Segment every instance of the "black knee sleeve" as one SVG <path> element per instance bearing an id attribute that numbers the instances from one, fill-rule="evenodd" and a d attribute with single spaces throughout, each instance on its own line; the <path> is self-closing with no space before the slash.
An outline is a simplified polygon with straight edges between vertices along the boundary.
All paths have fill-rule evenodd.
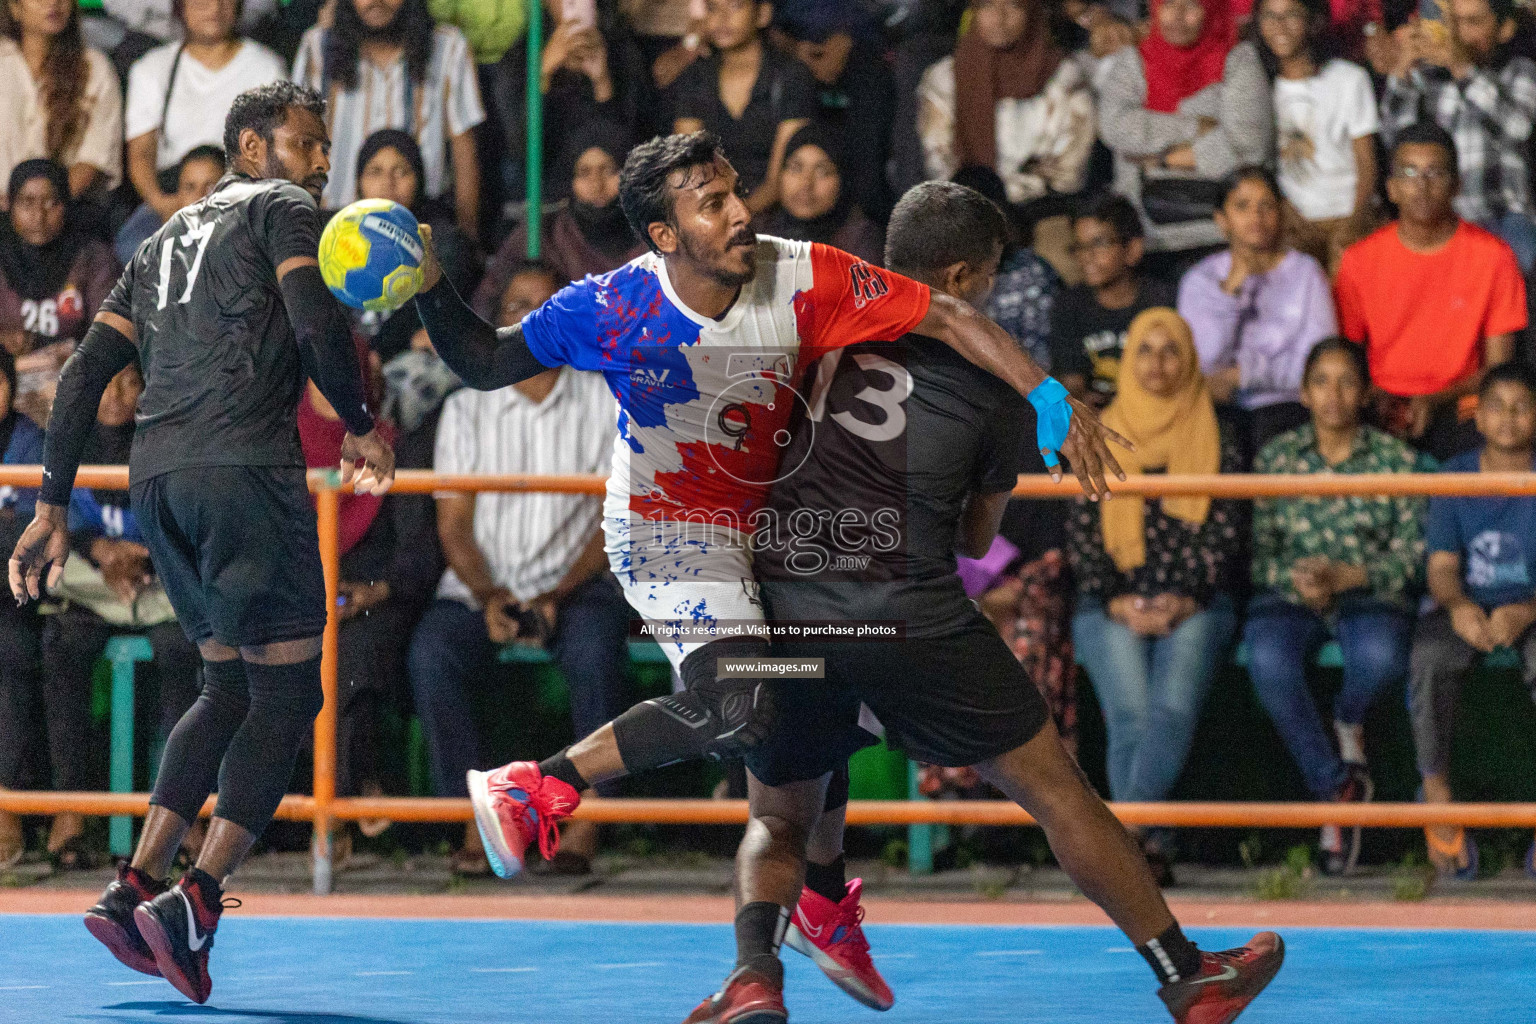
<path id="1" fill-rule="evenodd" d="M 717 678 L 717 658 L 762 657 L 770 648 L 766 640 L 746 638 L 713 641 L 686 657 L 680 669 L 686 691 L 643 702 L 618 717 L 613 723 L 615 738 L 626 767 L 631 774 L 702 756 L 715 760 L 739 756 L 764 740 L 772 723 L 771 681 L 753 678 Z"/>
<path id="2" fill-rule="evenodd" d="M 166 808 L 186 820 L 193 821 L 219 778 L 220 765 L 233 738 L 245 720 L 249 707 L 248 686 L 244 663 L 236 660 L 202 663 L 203 688 L 195 702 L 180 719 L 169 735 L 158 771 L 151 803 Z"/>
<path id="3" fill-rule="evenodd" d="M 271 819 L 290 782 L 300 749 L 323 703 L 319 657 L 285 666 L 244 663 L 250 691 L 250 709 L 228 746 L 220 772 L 219 801 L 216 814 L 259 836 Z"/>

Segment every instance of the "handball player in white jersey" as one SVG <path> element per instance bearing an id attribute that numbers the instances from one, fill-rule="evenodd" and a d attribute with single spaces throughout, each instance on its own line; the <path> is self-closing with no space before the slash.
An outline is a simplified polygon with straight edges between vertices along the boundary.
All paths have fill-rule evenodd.
<path id="1" fill-rule="evenodd" d="M 966 304 L 828 246 L 756 235 L 734 171 L 714 136 L 705 132 L 656 138 L 633 149 L 621 173 L 620 198 L 629 222 L 651 251 L 612 272 L 573 283 L 513 327 L 496 330 L 472 313 L 428 256 L 418 310 L 437 352 L 470 387 L 493 391 L 560 365 L 604 373 L 619 405 L 618 427 L 604 516 L 607 555 L 631 605 L 654 627 L 684 686 L 679 693 L 641 703 L 543 763 L 515 762 L 489 772 L 469 772 L 469 789 L 489 861 L 502 878 L 518 873 L 530 842 L 549 858 L 558 844 L 557 822 L 576 809 L 581 791 L 592 785 L 691 758 L 738 756 L 763 740 L 773 718 L 760 679 L 717 678 L 717 659 L 767 655 L 766 623 L 752 572 L 751 536 L 762 525 L 768 486 L 796 467 L 780 464 L 802 371 L 830 350 L 866 341 L 894 340 L 912 331 L 940 340 L 1029 399 L 1038 413 L 1040 445 L 1052 467 L 1060 450 L 1091 496 L 1106 496 L 1105 472 L 1123 476 L 1104 442 L 1112 434 L 1021 350 L 1007 333 Z"/>

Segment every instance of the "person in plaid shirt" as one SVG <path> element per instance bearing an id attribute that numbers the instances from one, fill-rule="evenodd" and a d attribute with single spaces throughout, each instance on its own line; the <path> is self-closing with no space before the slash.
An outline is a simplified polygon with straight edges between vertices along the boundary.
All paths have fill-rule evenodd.
<path id="1" fill-rule="evenodd" d="M 1415 603 L 1423 582 L 1425 499 L 1404 497 L 1333 497 L 1260 500 L 1254 510 L 1252 579 L 1255 589 L 1244 637 L 1250 652 L 1249 670 L 1255 691 L 1285 742 L 1315 799 L 1322 801 L 1368 801 L 1373 789 L 1365 763 L 1362 722 L 1375 697 L 1406 677 Z M 1391 435 L 1360 423 L 1369 385 L 1363 348 L 1345 339 L 1332 337 L 1313 346 L 1304 367 L 1301 394 L 1312 421 L 1277 437 L 1262 449 L 1254 465 L 1257 473 L 1400 473 L 1433 468 L 1431 461 Z M 1334 703 L 1333 715 L 1338 751 L 1328 736 L 1309 690 L 1306 669 L 1315 652 L 1332 635 L 1338 638 L 1344 662 L 1343 686 Z M 1324 873 L 1340 875 L 1352 870 L 1359 853 L 1359 828 L 1345 836 L 1337 826 L 1326 826 L 1321 834 Z"/>
<path id="2" fill-rule="evenodd" d="M 1427 115 L 1453 136 L 1459 156 L 1461 191 L 1454 202 L 1458 215 L 1497 234 L 1511 246 L 1524 273 L 1536 263 L 1536 224 L 1532 223 L 1531 172 L 1528 152 L 1536 116 L 1536 63 L 1527 57 L 1511 55 L 1506 48 L 1516 29 L 1514 0 L 1442 0 L 1446 18 L 1422 22 L 1401 49 L 1398 64 L 1388 76 L 1381 100 L 1382 139 L 1390 150 L 1398 132 Z"/>

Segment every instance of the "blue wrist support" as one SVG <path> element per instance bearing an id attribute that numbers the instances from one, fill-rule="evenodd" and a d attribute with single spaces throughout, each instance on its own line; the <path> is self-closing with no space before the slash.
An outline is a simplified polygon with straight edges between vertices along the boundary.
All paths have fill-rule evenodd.
<path id="1" fill-rule="evenodd" d="M 1052 377 L 1048 377 L 1026 396 L 1037 412 L 1037 446 L 1042 452 L 1047 468 L 1055 468 L 1060 463 L 1057 454 L 1068 435 L 1072 413 L 1070 404 L 1067 400 L 1069 393 L 1061 383 Z"/>

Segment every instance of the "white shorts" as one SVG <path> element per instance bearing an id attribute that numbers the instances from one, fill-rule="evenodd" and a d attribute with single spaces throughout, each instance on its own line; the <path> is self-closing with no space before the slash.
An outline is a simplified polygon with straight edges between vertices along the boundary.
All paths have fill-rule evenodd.
<path id="1" fill-rule="evenodd" d="M 604 531 L 610 566 L 632 608 L 660 632 L 655 638 L 679 674 L 684 658 L 714 638 L 767 634 L 764 610 L 752 571 L 752 558 L 749 540 L 735 531 L 716 531 L 707 539 L 689 535 L 687 524 L 643 522 L 635 523 L 628 517 L 604 516 Z M 681 623 L 689 630 L 684 637 L 670 636 L 664 628 L 670 623 Z"/>

